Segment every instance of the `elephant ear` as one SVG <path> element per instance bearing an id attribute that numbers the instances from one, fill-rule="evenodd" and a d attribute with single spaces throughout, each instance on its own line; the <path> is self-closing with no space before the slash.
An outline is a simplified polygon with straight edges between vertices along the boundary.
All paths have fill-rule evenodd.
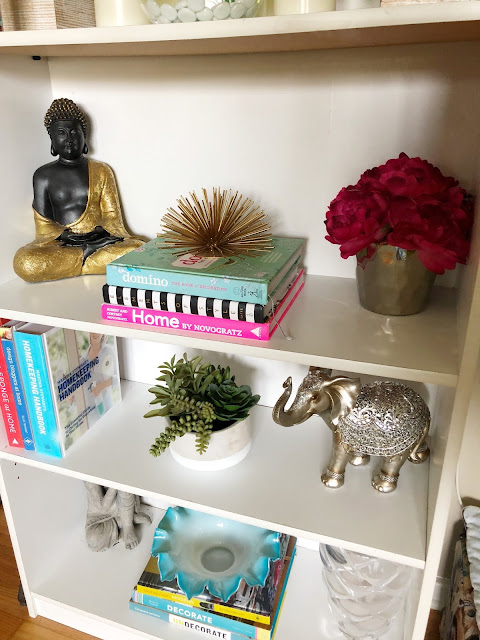
<path id="1" fill-rule="evenodd" d="M 334 426 L 337 426 L 341 418 L 345 416 L 352 410 L 356 403 L 357 398 L 360 392 L 361 384 L 359 379 L 343 377 L 337 377 L 326 380 L 323 390 L 329 397 L 331 402 L 331 421 Z"/>

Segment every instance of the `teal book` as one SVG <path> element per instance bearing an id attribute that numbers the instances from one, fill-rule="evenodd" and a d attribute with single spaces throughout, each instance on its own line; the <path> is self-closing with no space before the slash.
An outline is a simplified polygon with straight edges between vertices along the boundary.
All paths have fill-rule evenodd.
<path id="1" fill-rule="evenodd" d="M 272 242 L 273 248 L 269 251 L 253 256 L 243 256 L 223 258 L 197 256 L 192 254 L 178 255 L 178 250 L 165 246 L 163 238 L 159 237 L 109 263 L 106 268 L 107 284 L 113 286 L 130 287 L 177 294 L 182 294 L 266 305 L 271 294 L 303 254 L 305 240 L 296 238 L 273 237 Z"/>
<path id="2" fill-rule="evenodd" d="M 23 382 L 35 445 L 37 452 L 59 458 L 62 457 L 62 453 L 59 440 L 54 412 L 52 396 L 42 334 L 43 325 L 27 323 L 13 333 L 14 341 Z"/>

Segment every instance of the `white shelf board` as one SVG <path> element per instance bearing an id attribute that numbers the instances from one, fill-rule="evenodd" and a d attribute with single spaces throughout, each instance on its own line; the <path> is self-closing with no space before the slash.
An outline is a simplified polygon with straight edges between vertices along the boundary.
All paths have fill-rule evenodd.
<path id="1" fill-rule="evenodd" d="M 269 342 L 245 340 L 225 337 L 221 340 L 214 336 L 164 329 L 153 329 L 103 321 L 100 312 L 102 300 L 101 288 L 105 280 L 104 276 L 89 276 L 47 283 L 29 284 L 17 279 L 0 286 L 0 316 L 4 317 L 37 322 L 81 330 L 102 332 L 128 338 L 134 338 L 215 351 L 325 367 L 353 372 L 449 386 L 456 386 L 458 369 L 455 291 L 441 287 L 435 288 L 432 299 L 425 311 L 413 316 L 396 317 L 384 316 L 367 311 L 359 305 L 354 279 L 314 276 L 307 276 L 306 285 L 282 323 L 283 330 L 295 339 L 286 341 L 279 328 Z"/>
<path id="2" fill-rule="evenodd" d="M 91 56 L 172 55 L 238 53 L 323 49 L 434 42 L 480 40 L 480 7 L 476 1 L 428 4 L 314 13 L 301 15 L 279 16 L 187 24 L 153 25 L 6 32 L 0 33 L 0 53 L 54 56 Z"/>
<path id="3" fill-rule="evenodd" d="M 52 618 L 62 623 L 76 623 L 71 614 L 77 613 L 77 627 L 89 633 L 101 632 L 104 624 L 115 626 L 111 637 L 129 637 L 128 631 L 136 638 L 160 638 L 164 640 L 190 640 L 196 637 L 192 632 L 149 616 L 129 610 L 128 603 L 132 589 L 149 557 L 154 525 L 144 533 L 141 544 L 132 552 L 127 552 L 121 544 L 104 553 L 96 554 L 89 551 L 80 535 L 71 542 L 71 548 L 60 566 L 32 594 L 38 614 Z M 322 577 L 321 562 L 317 551 L 298 548 L 287 587 L 286 595 L 274 640 L 290 640 L 301 634 L 302 639 L 328 638 L 332 640 L 342 639 L 329 610 L 326 591 Z M 392 629 L 384 640 L 399 640 L 404 636 L 400 629 Z"/>
<path id="4" fill-rule="evenodd" d="M 125 381 L 123 388 L 123 402 L 112 409 L 59 460 L 29 452 L 8 448 L 4 434 L 0 434 L 0 457 L 69 476 L 110 486 L 169 504 L 175 504 L 286 532 L 316 543 L 321 541 L 413 566 L 422 569 L 425 563 L 428 474 L 428 462 L 418 466 L 407 462 L 402 470 L 397 491 L 386 496 L 374 490 L 370 483 L 376 459 L 366 467 L 356 468 L 348 466 L 344 488 L 337 490 L 327 489 L 320 480 L 321 470 L 327 465 L 331 447 L 331 432 L 319 417 L 314 417 L 302 425 L 287 429 L 273 423 L 270 407 L 256 407 L 252 412 L 254 440 L 250 453 L 239 465 L 219 472 L 199 472 L 179 467 L 168 451 L 155 459 L 147 451 L 164 424 L 161 419 L 143 419 L 152 397 L 147 385 Z"/>

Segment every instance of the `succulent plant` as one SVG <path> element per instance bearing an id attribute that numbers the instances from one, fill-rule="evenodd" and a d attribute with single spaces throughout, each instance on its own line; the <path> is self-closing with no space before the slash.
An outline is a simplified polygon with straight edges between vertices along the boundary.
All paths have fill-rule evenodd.
<path id="1" fill-rule="evenodd" d="M 196 432 L 196 449 L 201 454 L 205 452 L 208 446 L 212 429 L 212 425 L 215 415 L 212 405 L 207 402 L 195 401 L 191 401 L 188 412 L 184 412 L 176 419 L 172 419 L 163 432 L 156 439 L 149 451 L 154 457 L 158 457 L 177 437 L 181 437 L 188 432 Z"/>
<path id="2" fill-rule="evenodd" d="M 170 419 L 169 423 L 150 448 L 150 453 L 156 457 L 165 451 L 171 442 L 189 432 L 196 433 L 196 449 L 201 455 L 208 447 L 212 431 L 218 430 L 246 418 L 250 410 L 259 400 L 261 396 L 253 395 L 248 385 L 237 386 L 229 367 L 224 368 L 210 364 L 203 364 L 200 356 L 189 360 L 186 353 L 182 358 L 176 360 L 175 355 L 169 362 L 165 362 L 159 367 L 161 375 L 156 379 L 159 384 L 148 390 L 156 396 L 149 404 L 161 406 L 146 413 L 144 417 L 165 417 Z"/>
<path id="3" fill-rule="evenodd" d="M 246 418 L 250 409 L 259 401 L 260 395 L 252 395 L 251 388 L 247 385 L 238 386 L 231 380 L 226 380 L 220 384 L 212 383 L 209 385 L 208 392 L 209 401 L 212 403 L 217 419 L 221 421 L 237 422 Z"/>

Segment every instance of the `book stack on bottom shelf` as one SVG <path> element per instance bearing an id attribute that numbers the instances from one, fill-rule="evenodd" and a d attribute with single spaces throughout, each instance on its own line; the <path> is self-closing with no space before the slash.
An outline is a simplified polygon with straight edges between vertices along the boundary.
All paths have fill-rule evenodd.
<path id="1" fill-rule="evenodd" d="M 245 579 L 241 579 L 234 593 L 225 600 L 211 593 L 212 581 L 207 579 L 210 572 L 206 571 L 206 588 L 192 598 L 181 588 L 182 576 L 180 572 L 172 579 L 165 567 L 176 563 L 174 551 L 169 558 L 159 559 L 159 554 L 155 552 L 155 541 L 162 526 L 161 522 L 156 531 L 151 556 L 133 590 L 129 606 L 132 610 L 210 637 L 225 640 L 244 640 L 252 638 L 260 640 L 272 640 L 278 623 L 296 550 L 296 538 L 286 534 L 276 534 L 279 549 L 278 558 L 269 560 L 260 556 L 251 557 L 251 587 Z M 192 536 L 191 548 L 198 550 L 202 558 L 213 552 L 218 563 L 218 553 L 222 556 L 221 563 L 230 551 L 228 542 L 224 545 L 220 539 L 218 545 L 207 550 Z M 259 585 L 254 576 L 260 566 L 267 561 L 266 576 Z M 228 570 L 218 570 L 218 581 L 228 580 Z M 167 534 L 169 548 L 175 546 L 171 534 Z M 193 511 L 181 509 L 188 517 Z M 258 529 L 249 525 L 239 525 L 253 529 Z M 223 519 L 232 526 L 236 523 Z M 239 564 L 236 557 L 234 563 Z"/>
<path id="2" fill-rule="evenodd" d="M 304 272 L 301 265 L 304 240 L 289 238 L 273 238 L 273 249 L 260 257 L 206 258 L 190 254 L 179 256 L 172 249 L 165 247 L 160 237 L 108 264 L 107 281 L 103 288 L 102 319 L 109 321 L 153 328 L 170 329 L 228 337 L 244 338 L 254 340 L 269 340 L 304 286 Z"/>

